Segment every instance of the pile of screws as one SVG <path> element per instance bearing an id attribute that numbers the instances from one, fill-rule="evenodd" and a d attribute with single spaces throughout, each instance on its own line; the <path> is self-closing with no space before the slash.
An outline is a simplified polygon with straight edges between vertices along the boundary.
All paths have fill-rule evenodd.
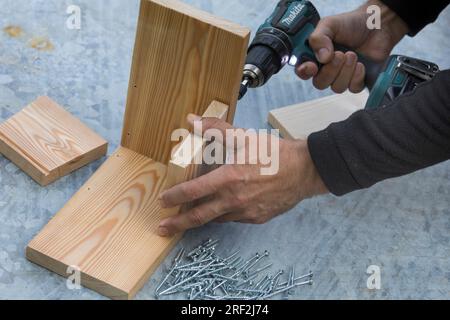
<path id="1" fill-rule="evenodd" d="M 285 273 L 282 269 L 274 275 L 260 274 L 271 267 L 271 263 L 258 267 L 262 261 L 268 258 L 270 252 L 258 253 L 246 261 L 240 256 L 238 251 L 225 258 L 220 257 L 215 253 L 219 241 L 209 239 L 191 251 L 181 250 L 175 258 L 171 268 L 156 290 L 156 297 L 178 294 L 186 294 L 189 300 L 262 300 L 272 298 L 281 294 L 291 295 L 294 288 L 305 285 L 312 285 L 313 272 L 296 278 L 293 266 L 290 270 L 287 281 L 281 282 L 281 277 Z"/>

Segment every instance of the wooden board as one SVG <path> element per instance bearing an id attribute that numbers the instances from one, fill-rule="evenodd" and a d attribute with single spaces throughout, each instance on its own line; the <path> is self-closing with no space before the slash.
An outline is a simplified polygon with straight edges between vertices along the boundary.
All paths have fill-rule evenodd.
<path id="1" fill-rule="evenodd" d="M 68 266 L 74 266 L 82 272 L 82 284 L 102 294 L 115 299 L 129 299 L 138 291 L 176 243 L 179 237 L 169 239 L 158 237 L 156 233 L 160 219 L 161 210 L 157 199 L 165 184 L 166 166 L 155 162 L 148 158 L 128 149 L 122 147 L 117 150 L 27 247 L 26 254 L 28 259 L 63 276 L 68 276 L 67 271 Z"/>
<path id="2" fill-rule="evenodd" d="M 9 159 L 29 175 L 37 182 L 43 186 L 47 185 L 77 169 L 105 155 L 107 151 L 107 142 L 48 97 L 40 97 L 0 126 L 0 153 Z"/>
<path id="3" fill-rule="evenodd" d="M 284 138 L 295 139 L 301 139 L 305 140 L 312 133 L 325 129 L 332 123 L 342 121 L 346 119 L 355 112 L 364 108 L 368 98 L 368 92 L 365 91 L 359 94 L 353 94 L 348 92 L 340 95 L 334 95 L 320 99 L 299 104 L 278 109 L 271 111 L 269 115 L 269 122 L 275 129 L 279 129 L 281 134 Z"/>
<path id="4" fill-rule="evenodd" d="M 120 148 L 32 241 L 27 248 L 27 259 L 63 276 L 68 276 L 67 267 L 72 265 L 81 270 L 82 284 L 106 296 L 116 299 L 131 299 L 139 290 L 181 237 L 181 234 L 169 239 L 157 237 L 156 231 L 162 219 L 170 215 L 177 214 L 179 210 L 161 210 L 158 197 L 162 190 L 191 177 L 190 166 L 180 168 L 181 172 L 168 169 L 172 146 L 170 138 L 173 130 L 185 126 L 187 113 L 202 114 L 215 99 L 223 103 L 214 102 L 205 116 L 224 116 L 224 103 L 230 106 L 227 120 L 232 121 L 234 114 L 247 43 L 250 31 L 192 8 L 180 2 L 171 0 L 142 0 L 141 5 L 122 143 Z M 173 180 L 168 182 L 168 171 Z"/>
<path id="5" fill-rule="evenodd" d="M 169 142 L 172 131 L 185 125 L 185 118 L 188 113 L 203 114 L 213 99 L 224 103 L 230 107 L 228 120 L 233 121 L 250 31 L 244 28 L 191 7 L 179 1 L 171 0 L 142 0 L 130 81 L 122 142 L 123 146 L 163 163 L 168 164 L 173 146 Z"/>

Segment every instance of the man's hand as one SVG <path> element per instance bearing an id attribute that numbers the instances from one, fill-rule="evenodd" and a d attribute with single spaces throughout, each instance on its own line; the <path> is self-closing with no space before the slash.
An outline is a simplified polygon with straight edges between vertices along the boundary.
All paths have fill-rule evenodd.
<path id="1" fill-rule="evenodd" d="M 280 155 L 279 159 L 280 167 L 277 174 L 269 176 L 261 175 L 261 164 L 225 165 L 199 178 L 176 186 L 160 195 L 160 200 L 162 208 L 170 208 L 201 200 L 201 204 L 188 211 L 175 216 L 161 222 L 158 232 L 160 236 L 170 236 L 189 229 L 199 227 L 212 221 L 219 222 L 237 222 L 257 224 L 264 223 L 292 208 L 303 199 L 328 192 L 319 175 L 310 157 L 306 141 L 292 141 L 279 139 Z M 220 130 L 224 137 L 226 129 L 237 130 L 227 123 L 216 119 L 202 119 L 203 131 L 213 128 Z"/>
<path id="2" fill-rule="evenodd" d="M 357 54 L 353 52 L 344 53 L 339 51 L 335 52 L 333 42 L 354 49 L 359 53 L 377 62 L 384 62 L 389 56 L 394 46 L 408 33 L 408 28 L 404 21 L 379 0 L 371 0 L 355 11 L 322 19 L 317 28 L 310 37 L 310 44 L 315 53 L 318 60 L 323 66 L 320 73 L 316 64 L 309 62 L 297 66 L 296 73 L 302 80 L 307 80 L 313 77 L 313 83 L 315 87 L 321 90 L 331 87 L 334 92 L 343 93 L 348 89 L 355 94 L 364 90 L 365 69 L 364 65 L 358 61 Z M 367 26 L 368 15 L 367 8 L 371 5 L 378 5 L 381 9 L 381 30 L 369 30 Z"/>

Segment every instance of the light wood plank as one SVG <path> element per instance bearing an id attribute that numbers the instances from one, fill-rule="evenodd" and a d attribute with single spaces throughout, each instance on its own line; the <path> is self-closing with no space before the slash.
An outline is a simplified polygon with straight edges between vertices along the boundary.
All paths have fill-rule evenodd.
<path id="1" fill-rule="evenodd" d="M 334 95 L 316 100 L 274 110 L 270 112 L 268 121 L 275 129 L 279 129 L 281 134 L 284 138 L 295 139 L 307 139 L 310 134 L 325 129 L 332 123 L 343 121 L 355 112 L 364 108 L 368 98 L 369 92 L 365 91 L 359 94 L 353 94 L 349 92 L 339 95 Z"/>
<path id="2" fill-rule="evenodd" d="M 135 152 L 121 147 L 116 151 L 94 175 L 50 222 L 28 246 L 26 253 L 29 260 L 66 277 L 68 266 L 76 266 L 82 273 L 82 284 L 104 295 L 114 299 L 131 299 L 179 240 L 179 236 L 168 239 L 159 237 L 156 233 L 161 217 L 161 210 L 157 200 L 160 192 L 164 187 L 167 167 Z"/>
<path id="3" fill-rule="evenodd" d="M 173 145 L 169 143 L 171 134 L 176 128 L 186 127 L 185 118 L 188 113 L 203 114 L 213 99 L 231 106 L 228 118 L 232 122 L 234 115 L 250 31 L 244 28 L 193 8 L 179 1 L 171 0 L 142 0 L 141 6 L 130 82 L 122 141 L 123 146 L 133 150 L 165 164 L 169 162 Z"/>
<path id="4" fill-rule="evenodd" d="M 0 125 L 0 152 L 33 178 L 37 182 L 43 186 L 47 185 L 77 169 L 105 155 L 107 151 L 107 142 L 72 115 L 48 97 L 40 97 L 8 120 Z"/>

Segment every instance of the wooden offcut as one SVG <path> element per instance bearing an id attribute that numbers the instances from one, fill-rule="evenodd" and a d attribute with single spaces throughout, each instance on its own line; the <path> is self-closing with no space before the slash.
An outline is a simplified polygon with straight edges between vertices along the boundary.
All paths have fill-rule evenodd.
<path id="1" fill-rule="evenodd" d="M 193 179 L 202 175 L 216 168 L 216 166 L 208 166 L 203 164 L 203 152 L 207 142 L 204 137 L 191 133 L 183 139 L 181 143 L 175 147 L 167 168 L 167 174 L 165 186 L 165 189 L 169 189 L 174 186 Z M 228 114 L 229 107 L 221 102 L 213 101 L 203 115 L 203 118 L 215 118 L 226 121 Z M 177 214 L 182 210 L 189 210 L 192 204 L 188 204 L 182 207 L 181 206 L 165 209 L 161 211 L 161 218 L 164 219 Z M 215 144 L 219 142 L 211 142 Z"/>
<path id="2" fill-rule="evenodd" d="M 281 134 L 284 138 L 305 140 L 312 133 L 325 129 L 332 123 L 343 121 L 355 112 L 364 108 L 368 98 L 368 92 L 364 91 L 358 94 L 353 94 L 349 92 L 339 95 L 334 95 L 316 100 L 286 107 L 274 110 L 270 112 L 268 121 L 275 129 L 279 129 Z"/>
<path id="3" fill-rule="evenodd" d="M 123 133 L 122 145 L 49 223 L 28 245 L 26 253 L 29 260 L 63 276 L 68 277 L 67 270 L 80 270 L 83 285 L 113 299 L 131 299 L 144 284 L 181 237 L 161 238 L 156 233 L 161 220 L 170 215 L 177 214 L 178 210 L 162 210 L 158 199 L 161 192 L 173 185 L 194 177 L 196 173 L 191 166 L 177 167 L 176 155 L 171 161 L 171 134 L 174 129 L 186 127 L 186 116 L 190 113 L 203 114 L 213 110 L 212 116 L 224 117 L 225 107 L 228 121 L 232 121 L 236 107 L 240 78 L 249 37 L 248 30 L 190 7 L 180 2 L 172 0 L 142 0 L 141 5 Z"/>
<path id="4" fill-rule="evenodd" d="M 173 186 L 189 180 L 199 175 L 202 169 L 202 165 L 199 163 L 203 157 L 203 150 L 206 144 L 205 138 L 192 133 L 184 139 L 182 143 L 176 147 L 168 166 L 167 189 Z M 207 110 L 203 115 L 203 118 L 215 118 L 226 121 L 228 114 L 229 107 L 221 102 L 213 101 Z M 188 150 L 190 152 L 184 152 Z"/>
<path id="5" fill-rule="evenodd" d="M 9 159 L 41 185 L 45 186 L 87 164 L 104 156 L 107 151 L 107 142 L 72 115 L 48 97 L 40 97 L 21 111 L 0 125 L 0 153 Z"/>

